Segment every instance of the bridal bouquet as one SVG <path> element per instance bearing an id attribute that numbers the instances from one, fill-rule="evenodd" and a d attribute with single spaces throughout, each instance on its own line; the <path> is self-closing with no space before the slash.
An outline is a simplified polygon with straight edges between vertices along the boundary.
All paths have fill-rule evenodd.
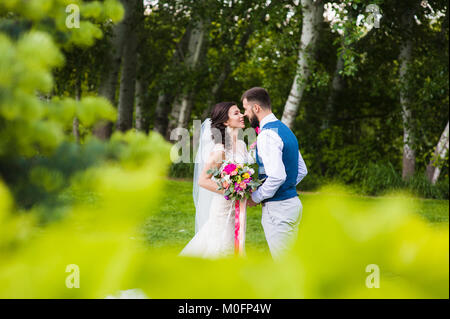
<path id="1" fill-rule="evenodd" d="M 257 170 L 257 164 L 238 164 L 228 161 L 224 161 L 220 168 L 209 169 L 207 173 L 213 175 L 212 179 L 215 180 L 218 186 L 218 190 L 225 190 L 224 196 L 226 200 L 233 200 L 235 208 L 235 223 L 234 246 L 235 255 L 244 255 L 245 251 L 244 247 L 245 243 L 246 217 L 246 200 L 250 197 L 252 192 L 263 183 L 258 179 Z"/>
<path id="2" fill-rule="evenodd" d="M 223 165 L 219 168 L 210 169 L 207 173 L 213 175 L 213 180 L 215 180 L 218 186 L 218 190 L 225 190 L 224 196 L 226 200 L 238 200 L 248 199 L 253 191 L 257 189 L 263 182 L 258 179 L 257 168 L 256 170 L 257 164 L 238 164 L 228 161 L 224 161 Z"/>

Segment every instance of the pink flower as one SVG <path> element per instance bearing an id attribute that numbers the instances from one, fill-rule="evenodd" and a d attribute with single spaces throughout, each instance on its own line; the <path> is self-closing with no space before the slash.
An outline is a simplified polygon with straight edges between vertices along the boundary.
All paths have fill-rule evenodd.
<path id="1" fill-rule="evenodd" d="M 230 175 L 233 176 L 237 175 L 237 171 L 235 170 L 233 170 Z"/>
<path id="2" fill-rule="evenodd" d="M 240 183 L 239 186 L 241 188 L 245 190 L 247 187 L 247 185 L 244 181 Z"/>
<path id="3" fill-rule="evenodd" d="M 226 189 L 230 188 L 229 187 L 229 183 L 225 181 L 222 183 L 222 186 Z"/>
<path id="4" fill-rule="evenodd" d="M 225 167 L 223 170 L 226 174 L 230 174 L 231 172 L 235 171 L 236 167 L 236 165 L 231 163 L 232 164 L 229 164 L 226 166 Z"/>
<path id="5" fill-rule="evenodd" d="M 256 134 L 259 134 L 261 131 L 258 125 L 255 129 Z"/>

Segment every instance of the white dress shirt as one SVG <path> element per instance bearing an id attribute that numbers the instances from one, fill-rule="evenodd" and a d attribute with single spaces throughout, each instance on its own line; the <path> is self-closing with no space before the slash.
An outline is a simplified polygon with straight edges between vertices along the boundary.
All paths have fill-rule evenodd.
<path id="1" fill-rule="evenodd" d="M 285 181 L 287 177 L 285 167 L 282 160 L 282 152 L 284 144 L 280 136 L 274 130 L 262 130 L 265 124 L 278 120 L 272 112 L 260 121 L 260 127 L 261 131 L 257 138 L 257 144 L 258 154 L 264 166 L 265 173 L 267 177 L 263 184 L 256 190 L 252 194 L 252 199 L 255 203 L 259 203 L 265 199 L 273 197 L 278 189 Z M 297 185 L 307 174 L 307 168 L 299 150 L 298 173 L 296 183 Z"/>

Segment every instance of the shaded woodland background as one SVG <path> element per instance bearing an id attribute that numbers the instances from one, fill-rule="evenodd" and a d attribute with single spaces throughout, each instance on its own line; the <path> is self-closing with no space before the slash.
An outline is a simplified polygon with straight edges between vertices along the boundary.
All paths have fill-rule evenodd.
<path id="1" fill-rule="evenodd" d="M 261 86 L 269 90 L 275 115 L 292 128 L 298 139 L 309 173 L 299 186 L 301 190 L 314 190 L 330 182 L 344 183 L 365 194 L 377 195 L 393 189 L 406 189 L 421 197 L 449 199 L 448 164 L 448 142 L 449 88 L 448 65 L 448 3 L 442 0 L 428 1 L 270 1 L 266 0 L 226 1 L 201 0 L 153 1 L 17 1 L 7 0 L 0 3 L 0 30 L 3 43 L 1 60 L 0 99 L 2 110 L 0 114 L 0 175 L 14 191 L 15 196 L 24 207 L 30 207 L 47 192 L 29 183 L 32 170 L 44 162 L 65 179 L 78 171 L 102 162 L 108 155 L 88 143 L 93 136 L 107 142 L 114 132 L 140 131 L 144 133 L 157 132 L 169 141 L 171 130 L 176 127 L 192 128 L 193 119 L 206 119 L 212 106 L 219 101 L 239 101 L 241 94 L 250 87 Z M 192 177 L 193 164 L 173 164 L 168 172 L 171 177 Z M 66 24 L 73 20 L 73 11 L 61 10 L 69 4 L 79 4 L 81 21 L 79 28 L 68 28 Z M 21 40 L 27 54 L 18 55 L 7 47 Z M 42 66 L 30 61 L 30 57 L 41 59 Z M 29 36 L 30 32 L 41 32 L 37 39 Z M 81 146 L 81 153 L 74 150 Z"/>
<path id="2" fill-rule="evenodd" d="M 220 101 L 238 101 L 245 90 L 254 86 L 264 86 L 271 95 L 274 113 L 294 130 L 310 172 L 300 188 L 313 189 L 331 180 L 362 186 L 367 193 L 377 194 L 386 188 L 409 187 L 428 197 L 448 198 L 448 97 L 448 3 L 444 1 L 338 1 L 334 2 L 312 1 L 150 1 L 144 6 L 138 1 L 123 1 L 125 16 L 121 23 L 108 27 L 102 25 L 106 34 L 92 49 L 64 52 L 71 62 L 57 72 L 55 95 L 97 93 L 106 97 L 118 110 L 118 121 L 98 128 L 93 134 L 106 139 L 114 129 L 124 131 L 134 128 L 146 132 L 153 130 L 169 139 L 171 130 L 177 127 L 191 128 L 193 119 L 205 120 L 212 105 Z M 172 176 L 191 177 L 192 164 L 172 167 Z M 432 184 L 444 179 L 446 184 L 438 190 L 427 185 L 425 175 Z"/>

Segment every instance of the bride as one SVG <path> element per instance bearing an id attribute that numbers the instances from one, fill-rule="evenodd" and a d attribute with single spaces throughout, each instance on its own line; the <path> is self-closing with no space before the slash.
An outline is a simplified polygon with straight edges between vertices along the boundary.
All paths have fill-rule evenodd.
<path id="1" fill-rule="evenodd" d="M 180 256 L 192 256 L 212 259 L 232 255 L 234 247 L 234 206 L 232 200 L 224 199 L 224 190 L 219 191 L 216 182 L 211 179 L 212 175 L 206 172 L 213 167 L 219 168 L 224 160 L 232 161 L 236 163 L 247 163 L 253 161 L 248 154 L 245 142 L 237 138 L 239 130 L 245 128 L 244 116 L 234 102 L 222 102 L 215 105 L 211 113 L 211 118 L 204 121 L 202 125 L 199 148 L 196 156 L 193 185 L 193 194 L 196 211 L 195 224 L 195 235 L 180 253 Z"/>
<path id="2" fill-rule="evenodd" d="M 202 125 L 199 148 L 195 160 L 193 195 L 196 209 L 195 228 L 196 234 L 179 255 L 207 258 L 211 259 L 233 255 L 234 243 L 234 206 L 232 201 L 224 199 L 224 191 L 218 191 L 216 183 L 211 179 L 212 175 L 207 173 L 210 168 L 220 167 L 224 159 L 239 163 L 249 163 L 254 161 L 248 153 L 244 141 L 238 139 L 238 130 L 244 128 L 244 116 L 234 102 L 223 102 L 215 105 L 211 113 L 211 118 L 206 119 Z M 129 289 L 120 291 L 113 295 L 109 295 L 104 299 L 135 299 L 148 298 L 141 289 Z"/>

